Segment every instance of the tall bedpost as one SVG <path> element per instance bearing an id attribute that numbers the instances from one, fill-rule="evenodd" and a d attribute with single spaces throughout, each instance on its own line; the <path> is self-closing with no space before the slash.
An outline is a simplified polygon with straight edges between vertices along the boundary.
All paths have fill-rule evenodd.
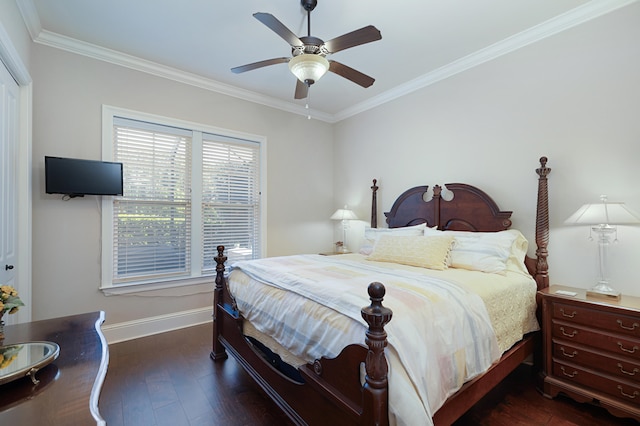
<path id="1" fill-rule="evenodd" d="M 213 335 L 212 350 L 210 357 L 215 361 L 228 358 L 228 356 L 223 345 L 220 342 L 218 338 L 222 324 L 219 322 L 222 321 L 222 315 L 219 314 L 218 304 L 222 302 L 225 279 L 224 275 L 225 265 L 227 258 L 224 254 L 224 246 L 220 245 L 217 247 L 218 255 L 214 257 L 216 264 L 216 273 L 214 294 L 213 307 Z"/>
<path id="2" fill-rule="evenodd" d="M 388 425 L 388 366 L 384 353 L 384 349 L 387 345 L 387 335 L 383 327 L 391 320 L 392 311 L 381 304 L 386 291 L 384 285 L 378 282 L 372 282 L 368 288 L 371 304 L 367 307 L 362 308 L 361 313 L 363 318 L 367 323 L 369 327 L 366 333 L 365 342 L 369 348 L 365 362 L 366 373 L 363 396 L 363 412 L 362 425 Z"/>
<path id="3" fill-rule="evenodd" d="M 537 259 L 535 279 L 539 290 L 549 286 L 548 265 L 547 261 L 548 253 L 547 249 L 549 241 L 549 219 L 547 175 L 551 172 L 551 168 L 546 167 L 547 157 L 542 156 L 540 160 L 541 167 L 536 169 L 536 172 L 539 176 L 538 187 L 538 196 L 536 216 L 536 243 L 537 247 L 536 254 Z"/>
<path id="4" fill-rule="evenodd" d="M 373 186 L 371 186 L 372 194 L 371 218 L 371 222 L 370 224 L 371 228 L 377 228 L 377 191 L 379 187 L 376 185 L 377 181 L 377 179 L 373 179 Z"/>

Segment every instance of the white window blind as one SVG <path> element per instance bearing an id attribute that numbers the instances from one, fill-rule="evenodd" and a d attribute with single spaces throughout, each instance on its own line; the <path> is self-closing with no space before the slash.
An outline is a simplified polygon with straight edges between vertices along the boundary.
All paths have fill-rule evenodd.
<path id="1" fill-rule="evenodd" d="M 189 275 L 191 266 L 190 234 L 191 230 L 191 133 L 180 129 L 117 118 L 114 122 L 114 160 L 123 163 L 124 187 L 124 197 L 114 199 L 113 222 L 114 236 L 113 255 L 113 283 L 119 283 L 135 280 Z"/>
<path id="2" fill-rule="evenodd" d="M 257 258 L 260 243 L 259 238 L 260 208 L 259 161 L 259 144 L 250 142 L 235 140 L 216 135 L 204 134 L 203 139 L 202 171 L 203 179 L 202 213 L 203 217 L 202 237 L 204 246 L 203 270 L 212 272 L 215 268 L 213 257 L 217 254 L 216 247 L 221 244 L 227 248 L 226 254 L 229 259 L 229 264 L 236 260 Z"/>
<path id="3" fill-rule="evenodd" d="M 261 201 L 262 174 L 261 160 L 264 147 L 262 143 L 238 137 L 190 128 L 193 123 L 160 118 L 128 112 L 122 116 L 114 111 L 103 117 L 106 123 L 105 144 L 111 148 L 102 151 L 106 159 L 123 163 L 123 196 L 113 197 L 103 209 L 103 288 L 145 284 L 178 285 L 207 282 L 215 272 L 215 259 L 218 245 L 225 245 L 228 266 L 236 260 L 261 258 L 263 208 Z"/>

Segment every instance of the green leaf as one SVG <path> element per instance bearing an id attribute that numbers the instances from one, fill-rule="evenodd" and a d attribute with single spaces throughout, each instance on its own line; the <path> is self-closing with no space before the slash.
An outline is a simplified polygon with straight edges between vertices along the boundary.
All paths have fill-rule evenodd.
<path id="1" fill-rule="evenodd" d="M 4 310 L 8 311 L 16 307 L 26 306 L 24 304 L 18 296 L 10 296 L 7 300 L 3 302 L 4 304 Z"/>

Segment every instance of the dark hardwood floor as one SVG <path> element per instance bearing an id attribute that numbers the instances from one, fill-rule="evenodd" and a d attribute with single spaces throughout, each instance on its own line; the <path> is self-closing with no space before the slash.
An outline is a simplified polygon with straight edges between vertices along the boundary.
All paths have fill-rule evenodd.
<path id="1" fill-rule="evenodd" d="M 99 401 L 100 411 L 109 426 L 184 425 L 290 425 L 291 423 L 232 358 L 215 364 L 210 358 L 212 324 L 207 324 L 111 345 L 109 368 Z M 614 417 L 601 408 L 576 403 L 567 398 L 546 399 L 535 390 L 534 381 L 530 367 L 523 365 L 460 419 L 456 422 L 455 426 L 478 425 L 581 425 L 625 425 L 638 424 L 633 421 Z"/>

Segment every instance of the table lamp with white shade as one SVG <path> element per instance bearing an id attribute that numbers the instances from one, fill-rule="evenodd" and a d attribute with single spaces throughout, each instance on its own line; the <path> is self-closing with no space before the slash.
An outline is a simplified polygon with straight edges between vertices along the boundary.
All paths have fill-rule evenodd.
<path id="1" fill-rule="evenodd" d="M 347 230 L 349 227 L 349 220 L 357 220 L 357 217 L 353 211 L 348 209 L 346 204 L 343 209 L 338 209 L 331 217 L 332 220 L 340 220 L 342 224 L 343 232 L 343 237 L 342 246 L 338 248 L 338 252 L 345 253 L 349 253 L 349 250 L 347 246 Z"/>
<path id="2" fill-rule="evenodd" d="M 609 285 L 609 279 L 607 269 L 607 263 L 608 247 L 611 241 L 611 236 L 615 235 L 614 242 L 617 242 L 617 229 L 615 225 L 640 224 L 640 216 L 631 210 L 621 202 L 609 202 L 606 195 L 601 195 L 601 203 L 585 204 L 565 221 L 565 224 L 580 225 L 592 225 L 590 230 L 598 235 L 598 241 L 599 279 L 596 285 L 586 292 L 588 295 L 616 299 L 620 299 L 620 292 L 616 290 Z"/>

